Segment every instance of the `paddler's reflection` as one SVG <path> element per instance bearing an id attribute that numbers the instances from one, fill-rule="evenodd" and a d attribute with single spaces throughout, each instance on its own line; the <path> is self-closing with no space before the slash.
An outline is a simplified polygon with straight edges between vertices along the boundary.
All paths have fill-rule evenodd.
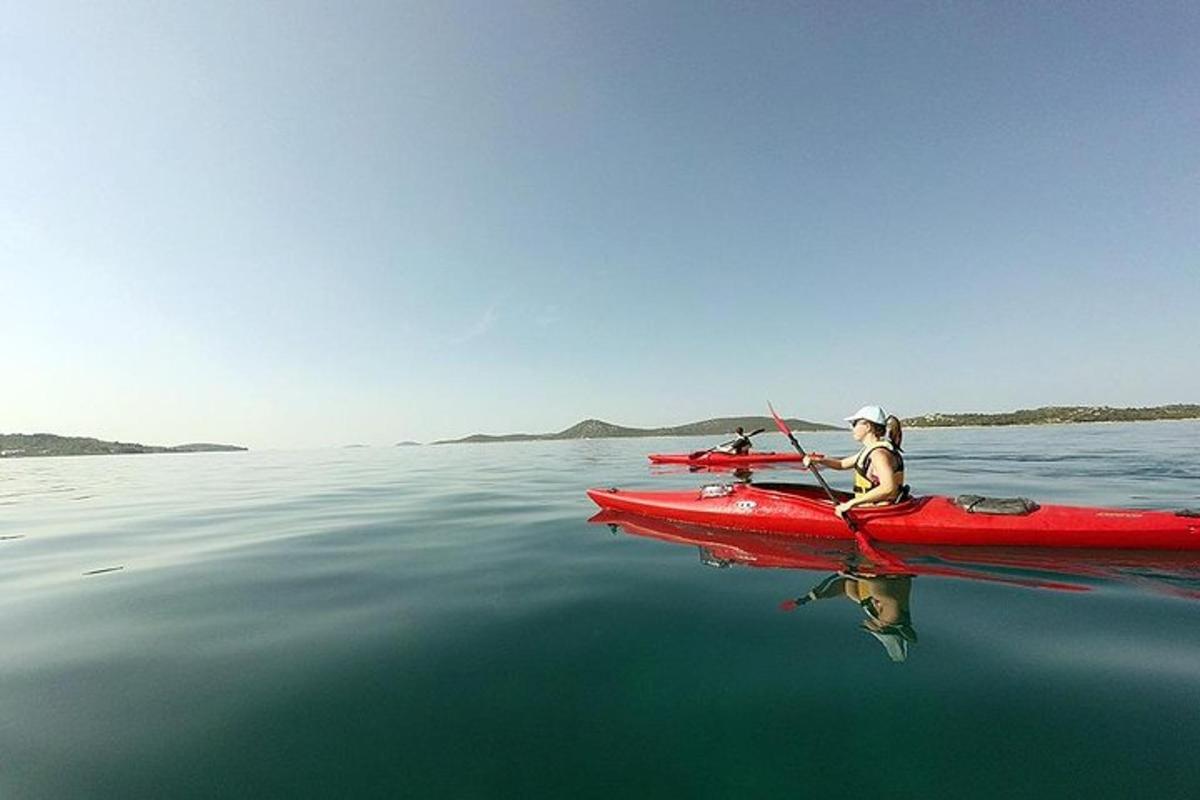
<path id="1" fill-rule="evenodd" d="M 784 608 L 795 608 L 817 600 L 844 597 L 860 606 L 867 617 L 861 624 L 861 628 L 880 642 L 893 662 L 904 662 L 907 658 L 909 645 L 917 643 L 917 634 L 912 624 L 910 606 L 913 574 L 879 575 L 859 570 L 834 573 L 816 585 L 806 594 L 784 604 Z"/>
<path id="2" fill-rule="evenodd" d="M 852 541 L 779 537 L 732 532 L 602 510 L 589 521 L 608 525 L 614 534 L 623 529 L 629 534 L 697 547 L 701 564 L 722 569 L 737 565 L 765 568 L 803 569 L 819 574 L 827 570 L 836 570 L 805 594 L 782 604 L 783 610 L 791 610 L 814 601 L 842 597 L 858 605 L 866 616 L 859 627 L 881 643 L 891 661 L 902 662 L 907 659 L 909 647 L 918 640 L 911 616 L 912 579 L 919 569 L 924 574 L 975 576 L 974 572 L 937 565 L 914 566 L 881 552 L 866 555 Z"/>
<path id="3" fill-rule="evenodd" d="M 707 547 L 698 546 L 700 562 L 706 566 L 721 569 L 727 569 L 737 562 L 720 557 Z"/>
<path id="4" fill-rule="evenodd" d="M 737 467 L 730 470 L 716 470 L 721 472 L 728 471 L 731 475 L 735 483 L 749 484 L 752 482 L 753 470 L 747 467 Z M 707 467 L 703 466 L 689 466 L 689 472 L 705 472 L 714 471 Z"/>

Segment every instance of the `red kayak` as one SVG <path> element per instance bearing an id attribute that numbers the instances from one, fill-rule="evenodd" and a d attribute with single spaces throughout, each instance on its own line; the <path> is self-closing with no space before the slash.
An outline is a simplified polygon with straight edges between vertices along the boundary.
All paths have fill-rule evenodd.
<path id="1" fill-rule="evenodd" d="M 665 464 L 686 464 L 702 466 L 740 466 L 777 463 L 801 463 L 803 459 L 798 453 L 762 452 L 752 452 L 741 455 L 712 451 L 693 458 L 690 454 L 649 454 L 648 458 L 652 463 Z"/>
<path id="2" fill-rule="evenodd" d="M 1039 505 L 1023 499 L 996 499 L 965 495 L 960 497 L 924 496 L 893 505 L 854 509 L 851 513 L 861 532 L 872 542 L 927 545 L 1166 550 L 1200 550 L 1200 512 Z M 646 517 L 735 530 L 798 536 L 853 538 L 847 524 L 833 514 L 833 505 L 820 487 L 811 485 L 767 483 L 705 486 L 698 491 L 629 491 L 614 489 L 588 489 L 588 496 L 603 509 L 629 512 Z M 837 492 L 839 501 L 851 496 Z"/>

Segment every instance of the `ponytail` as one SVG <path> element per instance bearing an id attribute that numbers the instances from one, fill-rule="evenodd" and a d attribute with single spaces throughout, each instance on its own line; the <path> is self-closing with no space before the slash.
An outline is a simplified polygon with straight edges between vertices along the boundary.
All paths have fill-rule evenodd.
<path id="1" fill-rule="evenodd" d="M 887 438 L 897 450 L 902 450 L 902 442 L 903 434 L 900 419 L 893 415 L 889 415 L 886 419 L 885 429 Z"/>

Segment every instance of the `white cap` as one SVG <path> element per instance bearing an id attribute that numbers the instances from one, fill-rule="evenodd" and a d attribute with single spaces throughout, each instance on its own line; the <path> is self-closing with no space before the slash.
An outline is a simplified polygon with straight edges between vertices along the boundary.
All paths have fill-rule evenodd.
<path id="1" fill-rule="evenodd" d="M 844 418 L 846 422 L 852 423 L 860 419 L 863 419 L 882 426 L 886 425 L 886 416 L 881 407 L 873 405 L 868 405 L 862 407 L 852 415 Z"/>

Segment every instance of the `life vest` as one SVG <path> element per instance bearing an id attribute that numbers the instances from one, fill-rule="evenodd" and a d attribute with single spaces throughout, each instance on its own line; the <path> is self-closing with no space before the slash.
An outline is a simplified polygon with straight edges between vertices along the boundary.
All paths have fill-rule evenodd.
<path id="1" fill-rule="evenodd" d="M 888 440 L 879 440 L 863 448 L 856 457 L 854 465 L 854 494 L 863 494 L 879 485 L 879 479 L 871 473 L 871 454 L 878 449 L 887 449 L 893 457 L 895 478 L 899 488 L 896 495 L 884 502 L 899 502 L 908 498 L 909 488 L 904 483 L 904 464 L 903 457 L 898 449 Z"/>

